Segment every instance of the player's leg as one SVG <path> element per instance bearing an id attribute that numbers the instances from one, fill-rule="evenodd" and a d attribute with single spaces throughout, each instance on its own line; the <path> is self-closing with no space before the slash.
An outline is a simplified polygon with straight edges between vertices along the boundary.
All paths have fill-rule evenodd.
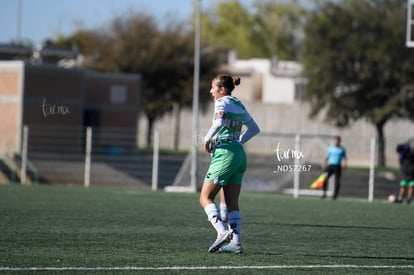
<path id="1" fill-rule="evenodd" d="M 200 205 L 204 210 L 210 222 L 215 229 L 217 233 L 217 237 L 213 244 L 212 244 L 208 250 L 210 252 L 214 252 L 218 250 L 224 243 L 228 242 L 230 236 L 230 232 L 226 230 L 225 224 L 222 221 L 220 217 L 219 211 L 215 203 L 214 204 L 214 199 L 222 187 L 212 182 L 204 182 L 202 188 L 200 195 Z"/>
<path id="2" fill-rule="evenodd" d="M 231 240 L 229 244 L 222 247 L 219 251 L 221 252 L 242 253 L 241 238 L 241 226 L 242 220 L 239 208 L 238 202 L 241 189 L 241 184 L 229 184 L 224 187 L 224 191 L 226 199 L 228 210 L 228 223 L 231 230 Z"/>
<path id="3" fill-rule="evenodd" d="M 413 194 L 413 187 L 411 186 L 409 187 L 408 188 L 407 203 L 408 204 L 410 204 L 412 200 Z"/>
<path id="4" fill-rule="evenodd" d="M 333 173 L 333 170 L 331 165 L 327 165 L 329 166 L 326 168 L 327 175 L 324 181 L 323 186 L 323 193 L 322 198 L 326 198 L 326 193 L 328 185 L 329 179 Z"/>
<path id="5" fill-rule="evenodd" d="M 406 180 L 401 180 L 400 183 L 400 187 L 398 196 L 396 200 L 395 199 L 395 203 L 402 203 L 403 201 L 405 190 L 408 185 L 408 181 Z"/>
<path id="6" fill-rule="evenodd" d="M 214 252 L 226 242 L 228 242 L 229 233 L 220 217 L 219 210 L 214 202 L 215 197 L 223 186 L 227 185 L 229 177 L 235 172 L 232 164 L 236 161 L 236 157 L 230 148 L 216 148 L 213 154 L 211 162 L 204 181 L 200 196 L 200 205 L 204 208 L 209 220 L 216 230 L 217 232 L 217 240 L 209 247 L 209 252 Z"/>
<path id="7" fill-rule="evenodd" d="M 336 199 L 339 193 L 340 188 L 341 170 L 341 165 L 340 167 L 339 165 L 334 167 L 334 182 L 335 180 L 334 186 L 334 190 L 333 199 Z"/>
<path id="8" fill-rule="evenodd" d="M 220 248 L 220 252 L 238 253 L 242 253 L 243 249 L 241 243 L 241 226 L 242 220 L 239 207 L 239 198 L 241 190 L 241 186 L 243 177 L 246 170 L 247 163 L 246 156 L 244 150 L 240 146 L 240 150 L 237 154 L 237 159 L 241 162 L 235 162 L 234 164 L 237 169 L 229 179 L 229 184 L 223 187 L 225 198 L 227 204 L 228 212 L 228 223 L 231 230 L 232 236 L 230 243 Z"/>
<path id="9" fill-rule="evenodd" d="M 407 204 L 410 204 L 412 200 L 413 196 L 414 186 L 414 180 L 411 180 L 409 183 L 408 189 L 407 200 Z"/>
<path id="10" fill-rule="evenodd" d="M 222 188 L 220 191 L 220 203 L 219 207 L 220 211 L 220 216 L 223 222 L 227 222 L 228 218 L 228 210 L 227 205 L 225 200 L 224 191 Z"/>

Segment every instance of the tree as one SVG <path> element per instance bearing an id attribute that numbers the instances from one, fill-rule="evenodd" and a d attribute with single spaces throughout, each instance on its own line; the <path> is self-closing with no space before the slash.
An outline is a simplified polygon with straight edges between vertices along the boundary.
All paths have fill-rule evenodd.
<path id="1" fill-rule="evenodd" d="M 202 41 L 205 41 L 209 44 L 214 44 L 224 48 L 231 49 L 235 48 L 240 56 L 243 57 L 251 56 L 254 51 L 254 46 L 251 42 L 252 17 L 252 16 L 244 6 L 237 0 L 230 1 L 223 2 L 206 10 L 202 17 Z"/>
<path id="2" fill-rule="evenodd" d="M 253 21 L 254 21 L 254 26 L 252 36 L 254 43 L 260 46 L 260 51 L 267 57 L 271 57 L 275 55 L 280 59 L 285 60 L 297 60 L 300 55 L 300 48 L 301 38 L 303 35 L 303 19 L 306 14 L 306 10 L 298 4 L 297 0 L 284 1 L 264 0 L 255 0 L 254 5 L 256 10 Z"/>
<path id="3" fill-rule="evenodd" d="M 280 1 L 276 2 L 272 0 L 256 0 L 250 9 L 237 0 L 230 1 L 224 1 L 206 11 L 202 21 L 203 31 L 203 39 L 209 43 L 228 49 L 235 49 L 241 58 L 249 58 L 253 57 L 270 58 L 276 55 L 281 59 L 294 60 L 298 58 L 300 51 L 300 35 L 302 31 L 305 10 L 301 8 L 297 1 Z"/>
<path id="4" fill-rule="evenodd" d="M 142 89 L 141 104 L 148 121 L 147 146 L 151 145 L 152 134 L 154 122 L 172 109 L 175 102 L 182 106 L 190 106 L 192 102 L 192 89 L 194 58 L 193 32 L 186 29 L 184 23 L 171 21 L 162 30 L 153 17 L 146 14 L 130 12 L 124 15 L 114 18 L 107 28 L 94 31 L 79 31 L 68 38 L 56 42 L 63 46 L 76 45 L 87 58 L 87 66 L 98 70 L 127 73 L 136 73 L 142 75 Z M 205 80 L 206 76 L 210 77 L 218 65 L 219 57 L 215 47 L 206 47 L 202 52 L 200 68 L 201 80 Z M 200 94 L 200 100 L 205 103 L 209 97 L 208 92 Z M 209 84 L 200 85 L 200 90 Z"/>
<path id="5" fill-rule="evenodd" d="M 405 118 L 414 119 L 412 108 L 414 101 L 413 79 L 414 69 L 414 51 L 405 47 L 405 15 L 406 9 L 404 0 L 349 0 L 325 2 L 320 9 L 314 11 L 310 16 L 305 29 L 304 50 L 303 61 L 306 73 L 310 81 L 307 88 L 306 96 L 312 107 L 311 116 L 316 116 L 321 110 L 326 109 L 326 119 L 337 126 L 344 127 L 359 119 L 366 119 L 375 126 L 378 138 L 378 165 L 386 165 L 384 126 L 391 118 Z"/>

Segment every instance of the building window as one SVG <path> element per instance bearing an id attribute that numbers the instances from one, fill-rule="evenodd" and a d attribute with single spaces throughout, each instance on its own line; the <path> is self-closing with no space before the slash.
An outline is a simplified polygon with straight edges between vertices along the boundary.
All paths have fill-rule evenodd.
<path id="1" fill-rule="evenodd" d="M 295 82 L 295 90 L 294 97 L 295 101 L 301 101 L 303 88 L 303 84 L 301 83 Z"/>
<path id="2" fill-rule="evenodd" d="M 121 85 L 112 85 L 111 88 L 110 99 L 111 103 L 121 104 L 126 102 L 127 93 L 127 89 L 125 86 Z"/>

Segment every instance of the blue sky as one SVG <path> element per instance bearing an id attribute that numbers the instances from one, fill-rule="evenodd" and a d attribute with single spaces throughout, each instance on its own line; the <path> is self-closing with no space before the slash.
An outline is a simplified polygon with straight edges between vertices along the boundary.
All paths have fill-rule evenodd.
<path id="1" fill-rule="evenodd" d="M 68 35 L 80 27 L 89 29 L 96 28 L 103 26 L 115 16 L 121 15 L 131 9 L 138 11 L 142 11 L 155 16 L 159 20 L 166 16 L 176 16 L 181 20 L 185 20 L 191 15 L 193 8 L 193 0 L 5 0 L 0 0 L 0 43 L 7 43 L 17 38 L 19 32 L 23 40 L 27 39 L 32 41 L 35 45 L 39 44 L 48 38 L 53 38 L 60 34 Z M 22 14 L 21 27 L 18 29 L 18 4 L 20 1 Z M 219 0 L 202 0 L 203 7 L 216 4 Z M 243 2 L 250 2 L 246 0 Z"/>

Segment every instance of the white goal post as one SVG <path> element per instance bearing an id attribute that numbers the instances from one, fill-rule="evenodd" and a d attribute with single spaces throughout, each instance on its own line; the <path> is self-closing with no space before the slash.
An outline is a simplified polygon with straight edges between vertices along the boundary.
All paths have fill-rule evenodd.
<path id="1" fill-rule="evenodd" d="M 414 47 L 414 13 L 413 15 L 414 7 L 414 0 L 407 0 L 407 18 L 406 23 L 407 21 L 406 32 L 406 46 L 409 47 Z"/>

